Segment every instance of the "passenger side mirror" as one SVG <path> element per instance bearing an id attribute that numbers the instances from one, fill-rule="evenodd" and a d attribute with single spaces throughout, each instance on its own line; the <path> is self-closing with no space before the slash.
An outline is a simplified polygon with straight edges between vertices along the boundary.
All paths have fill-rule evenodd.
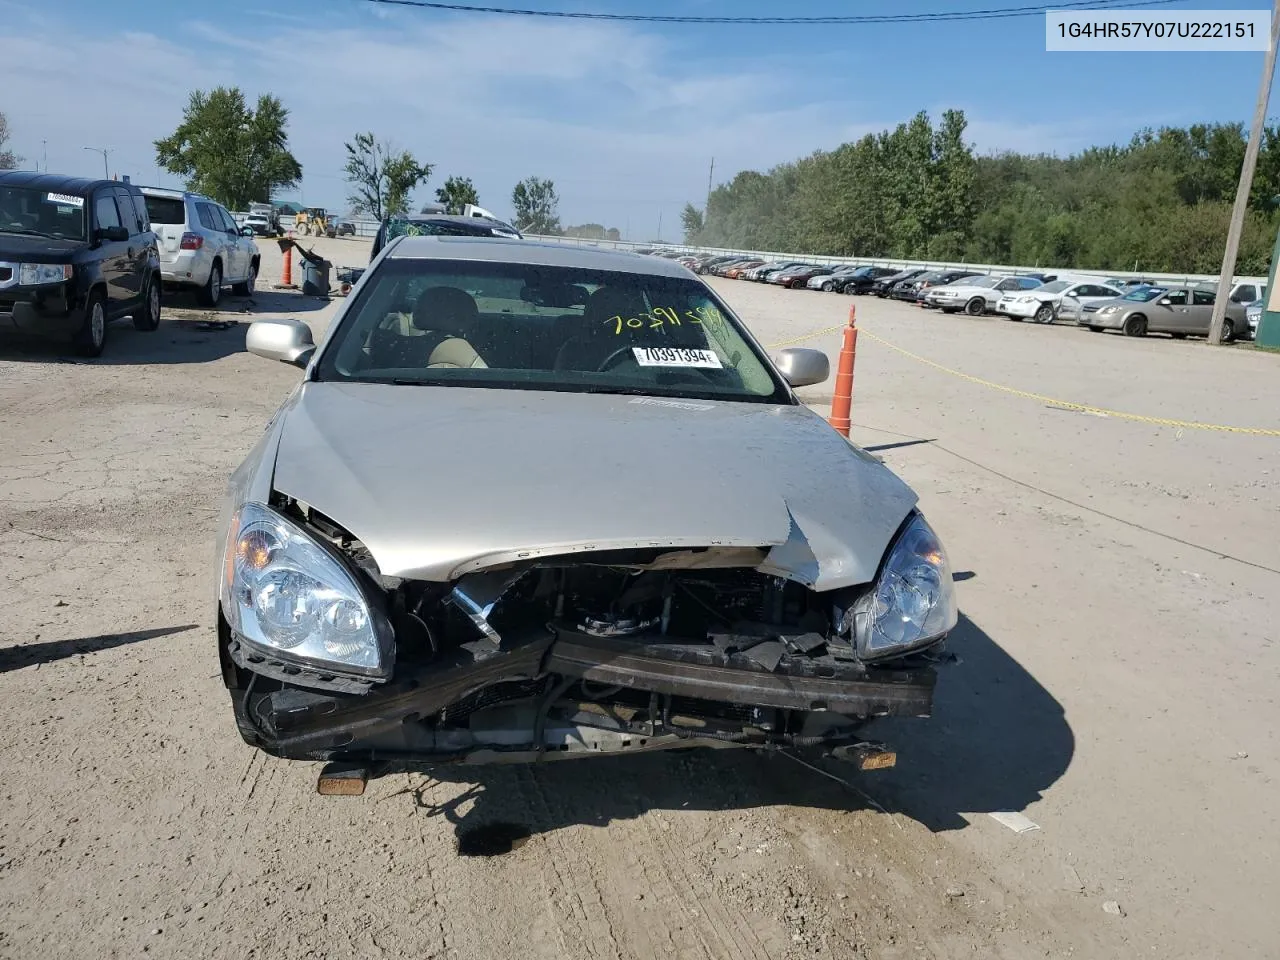
<path id="1" fill-rule="evenodd" d="M 806 348 L 788 348 L 780 351 L 773 359 L 778 370 L 792 387 L 801 387 L 821 383 L 829 377 L 830 369 L 828 357 L 822 351 Z"/>
<path id="2" fill-rule="evenodd" d="M 246 334 L 246 347 L 249 352 L 264 358 L 288 363 L 305 368 L 314 353 L 315 346 L 310 327 L 304 322 L 293 319 L 263 319 L 251 323 Z"/>
<path id="3" fill-rule="evenodd" d="M 105 242 L 120 242 L 127 241 L 130 236 L 129 231 L 124 226 L 109 226 L 99 228 L 98 233 L 99 240 Z"/>

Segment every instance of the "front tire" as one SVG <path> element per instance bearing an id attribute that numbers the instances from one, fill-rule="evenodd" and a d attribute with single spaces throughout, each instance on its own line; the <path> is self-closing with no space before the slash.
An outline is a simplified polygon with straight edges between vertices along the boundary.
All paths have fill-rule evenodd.
<path id="1" fill-rule="evenodd" d="M 1224 318 L 1221 333 L 1221 343 L 1229 343 L 1234 341 L 1236 335 L 1235 332 L 1234 322 L 1229 318 Z"/>
<path id="2" fill-rule="evenodd" d="M 1122 330 L 1126 336 L 1135 337 L 1144 337 L 1147 333 L 1147 321 L 1145 317 L 1138 315 L 1127 319 Z"/>
<path id="3" fill-rule="evenodd" d="M 824 282 L 821 286 L 821 291 L 830 293 L 834 291 L 834 284 L 830 282 Z"/>
<path id="4" fill-rule="evenodd" d="M 211 268 L 207 284 L 197 292 L 197 299 L 203 306 L 216 306 L 221 298 L 222 290 L 222 271 L 221 264 L 215 261 Z"/>
<path id="5" fill-rule="evenodd" d="M 105 299 L 101 292 L 93 292 L 86 305 L 84 325 L 74 340 L 76 352 L 81 356 L 93 358 L 101 355 L 105 346 L 107 325 Z"/>
<path id="6" fill-rule="evenodd" d="M 1048 324 L 1054 322 L 1054 311 L 1051 304 L 1045 303 L 1038 308 L 1034 316 L 1035 323 Z"/>
<path id="7" fill-rule="evenodd" d="M 153 277 L 148 283 L 142 306 L 133 316 L 133 322 L 135 329 L 145 332 L 153 332 L 159 327 L 161 316 L 161 291 L 159 277 Z"/>
<path id="8" fill-rule="evenodd" d="M 965 313 L 970 316 L 980 316 L 984 314 L 986 309 L 986 303 L 984 299 L 980 297 L 975 297 L 968 302 L 965 307 Z"/>

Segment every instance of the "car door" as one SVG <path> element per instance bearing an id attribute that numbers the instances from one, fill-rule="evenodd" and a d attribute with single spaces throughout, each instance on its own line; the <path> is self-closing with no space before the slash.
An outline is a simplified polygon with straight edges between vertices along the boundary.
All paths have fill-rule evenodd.
<path id="1" fill-rule="evenodd" d="M 127 189 L 117 186 L 114 190 L 119 214 L 123 225 L 130 233 L 127 248 L 128 262 L 125 283 L 130 295 L 130 300 L 135 305 L 141 301 L 150 251 L 145 222 L 140 218 L 132 196 Z"/>
<path id="2" fill-rule="evenodd" d="M 195 205 L 199 222 L 204 240 L 204 246 L 208 251 L 204 263 L 211 263 L 216 257 L 220 262 L 224 283 L 233 268 L 231 260 L 234 256 L 230 238 L 219 214 L 216 205 L 208 201 L 197 201 Z"/>
<path id="3" fill-rule="evenodd" d="M 107 316 L 115 316 L 130 309 L 135 295 L 130 292 L 130 274 L 129 240 L 112 240 L 101 237 L 100 232 L 111 228 L 119 228 L 124 225 L 117 206 L 114 187 L 107 186 L 99 189 L 94 195 L 93 210 L 96 250 L 102 276 L 106 286 L 108 301 L 106 308 Z"/>
<path id="4" fill-rule="evenodd" d="M 215 205 L 214 209 L 217 213 L 228 242 L 228 258 L 225 268 L 225 275 L 228 282 L 239 282 L 245 280 L 248 270 L 249 259 L 245 246 L 246 240 L 240 235 L 239 228 L 230 212 L 220 205 Z"/>
<path id="5" fill-rule="evenodd" d="M 1167 291 L 1146 306 L 1147 326 L 1149 331 L 1173 333 L 1190 333 L 1192 328 L 1192 318 L 1189 291 L 1184 288 L 1174 288 Z"/>
<path id="6" fill-rule="evenodd" d="M 1211 326 L 1213 307 L 1216 300 L 1216 294 L 1210 290 L 1196 289 L 1191 292 L 1191 302 L 1187 314 L 1187 325 L 1183 328 L 1183 332 L 1199 335 L 1207 335 Z M 1240 330 L 1240 322 L 1234 319 L 1236 331 Z"/>

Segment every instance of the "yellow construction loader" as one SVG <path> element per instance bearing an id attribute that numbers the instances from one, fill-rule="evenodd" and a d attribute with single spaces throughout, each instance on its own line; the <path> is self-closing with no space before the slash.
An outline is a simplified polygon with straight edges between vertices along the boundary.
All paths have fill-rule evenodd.
<path id="1" fill-rule="evenodd" d="M 294 232 L 302 236 L 325 236 L 329 229 L 327 213 L 324 208 L 307 208 L 296 214 Z"/>

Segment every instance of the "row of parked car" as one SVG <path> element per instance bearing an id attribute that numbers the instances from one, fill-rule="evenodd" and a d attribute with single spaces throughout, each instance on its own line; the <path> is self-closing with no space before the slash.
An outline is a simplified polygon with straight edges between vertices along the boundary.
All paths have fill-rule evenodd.
<path id="1" fill-rule="evenodd" d="M 696 255 L 676 251 L 654 250 L 649 253 L 677 260 L 696 273 L 773 284 L 787 288 L 891 298 L 950 313 L 963 312 L 974 317 L 992 313 L 1011 320 L 1027 320 L 1039 323 L 1074 322 L 1095 331 L 1114 329 L 1135 337 L 1151 332 L 1167 333 L 1176 338 L 1207 335 L 1216 294 L 1213 284 L 1166 285 L 1141 278 L 1122 278 L 1030 272 L 1014 274 L 986 274 L 970 269 L 931 270 L 924 268 L 901 269 L 863 264 L 815 264 L 802 261 L 769 261 L 741 255 Z M 1237 283 L 1231 290 L 1223 328 L 1223 340 L 1252 339 L 1256 331 L 1266 286 L 1248 281 Z"/>

